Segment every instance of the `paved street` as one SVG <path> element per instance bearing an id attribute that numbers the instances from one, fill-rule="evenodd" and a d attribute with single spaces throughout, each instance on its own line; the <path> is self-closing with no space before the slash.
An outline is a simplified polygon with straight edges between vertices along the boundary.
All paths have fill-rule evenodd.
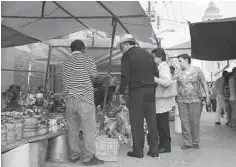
<path id="1" fill-rule="evenodd" d="M 201 127 L 201 141 L 199 150 L 195 150 L 193 149 L 186 151 L 181 150 L 180 148 L 182 144 L 181 139 L 181 135 L 174 133 L 174 122 L 171 122 L 172 144 L 172 152 L 169 154 L 161 154 L 161 159 L 154 159 L 147 156 L 145 150 L 145 157 L 142 159 L 130 158 L 126 156 L 126 153 L 132 148 L 128 145 L 122 145 L 120 149 L 119 160 L 118 162 L 109 162 L 101 167 L 146 167 L 144 166 L 153 167 L 208 167 L 236 167 L 236 130 L 226 127 L 224 122 L 219 126 L 214 125 L 214 113 L 203 112 L 202 116 Z M 69 163 L 59 164 L 47 162 L 45 167 L 69 167 L 84 166 L 79 163 L 75 164 Z"/>

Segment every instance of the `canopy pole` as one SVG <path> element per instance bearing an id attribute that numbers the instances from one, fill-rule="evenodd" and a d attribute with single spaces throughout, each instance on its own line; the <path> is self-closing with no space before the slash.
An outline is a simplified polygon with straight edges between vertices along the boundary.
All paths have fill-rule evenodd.
<path id="1" fill-rule="evenodd" d="M 52 47 L 53 46 L 49 45 L 48 59 L 47 63 L 46 72 L 45 81 L 45 85 L 44 94 L 46 94 L 47 90 L 46 90 L 48 82 L 48 77 L 49 65 L 52 53 Z"/>
<path id="2" fill-rule="evenodd" d="M 103 104 L 102 117 L 100 128 L 100 130 L 103 130 L 104 128 L 105 114 L 106 110 L 106 106 L 108 93 L 109 79 L 111 72 L 112 68 L 111 70 L 111 66 L 112 56 L 114 43 L 116 28 L 117 24 L 117 20 L 114 18 L 113 17 L 112 22 L 113 29 L 112 34 L 111 45 L 110 50 L 109 65 L 108 73 L 106 78 L 105 79 L 105 93 L 104 100 Z"/>

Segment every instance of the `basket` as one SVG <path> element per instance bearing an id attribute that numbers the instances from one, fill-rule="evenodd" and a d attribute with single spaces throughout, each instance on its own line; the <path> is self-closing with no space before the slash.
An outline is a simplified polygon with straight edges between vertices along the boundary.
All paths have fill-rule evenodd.
<path id="1" fill-rule="evenodd" d="M 96 139 L 95 143 L 96 147 L 96 156 L 100 159 L 109 162 L 114 162 L 118 161 L 119 144 L 118 139 L 114 139 L 108 138 L 105 136 L 98 136 Z"/>

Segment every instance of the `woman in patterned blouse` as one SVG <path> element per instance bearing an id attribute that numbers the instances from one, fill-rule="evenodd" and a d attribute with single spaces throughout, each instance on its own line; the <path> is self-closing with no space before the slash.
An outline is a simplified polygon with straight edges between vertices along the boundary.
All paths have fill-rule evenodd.
<path id="1" fill-rule="evenodd" d="M 192 148 L 198 149 L 199 147 L 199 137 L 200 123 L 201 111 L 200 86 L 202 86 L 206 94 L 206 99 L 207 105 L 210 105 L 210 98 L 209 93 L 208 86 L 203 73 L 199 67 L 193 66 L 191 64 L 191 58 L 190 56 L 186 54 L 181 54 L 183 55 L 178 56 L 179 63 L 181 70 L 178 71 L 175 77 L 176 77 L 178 84 L 178 94 L 177 99 L 182 127 L 182 135 L 184 143 L 183 147 L 182 145 L 182 150 L 186 150 Z"/>

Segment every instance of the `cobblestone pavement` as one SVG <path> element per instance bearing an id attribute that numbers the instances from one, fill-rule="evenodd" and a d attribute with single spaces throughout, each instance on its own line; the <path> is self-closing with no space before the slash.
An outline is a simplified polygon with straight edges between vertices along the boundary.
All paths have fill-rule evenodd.
<path id="1" fill-rule="evenodd" d="M 236 167 L 236 131 L 230 128 L 225 126 L 225 122 L 223 120 L 221 125 L 217 127 L 214 123 L 215 113 L 209 112 L 211 113 L 203 112 L 201 120 L 201 135 L 200 150 L 192 149 L 186 151 L 180 150 L 181 144 L 182 146 L 181 134 L 174 133 L 174 122 L 170 122 L 171 126 L 172 146 L 172 152 L 169 154 L 161 154 L 161 159 L 155 159 L 151 158 L 146 155 L 147 150 L 145 150 L 145 157 L 142 159 L 130 158 L 126 156 L 127 151 L 131 150 L 131 147 L 128 145 L 121 145 L 118 160 L 118 162 L 108 162 L 100 166 L 105 167 L 159 167 L 157 166 L 164 167 Z M 62 164 L 47 162 L 45 167 L 73 167 L 84 166 L 79 163 L 75 164 L 69 163 L 60 163 Z"/>

